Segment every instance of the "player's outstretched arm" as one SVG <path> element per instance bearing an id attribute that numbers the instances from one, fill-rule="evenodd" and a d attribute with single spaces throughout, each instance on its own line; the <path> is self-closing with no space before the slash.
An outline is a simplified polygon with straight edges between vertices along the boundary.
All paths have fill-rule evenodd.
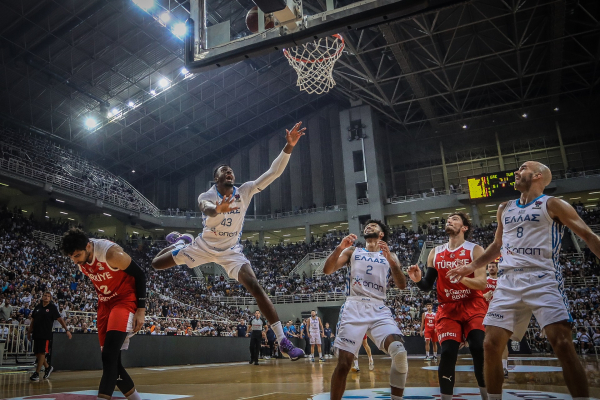
<path id="1" fill-rule="evenodd" d="M 298 122 L 292 129 L 291 131 L 286 129 L 286 139 L 287 143 L 282 151 L 272 163 L 269 169 L 257 179 L 253 183 L 252 190 L 252 194 L 258 193 L 267 187 L 283 173 L 288 163 L 291 154 L 300 137 L 304 136 L 306 128 L 301 128 L 302 122 Z"/>
<path id="2" fill-rule="evenodd" d="M 397 288 L 402 290 L 406 288 L 406 277 L 403 272 L 400 264 L 399 260 L 396 255 L 389 250 L 388 244 L 381 239 L 378 243 L 379 247 L 390 266 L 390 270 L 395 284 Z"/>
<path id="3" fill-rule="evenodd" d="M 113 268 L 117 268 L 134 277 L 137 302 L 137 310 L 134 316 L 133 325 L 133 332 L 139 331 L 142 327 L 144 323 L 145 315 L 146 287 L 146 277 L 145 273 L 137 263 L 119 246 L 113 246 L 108 249 L 106 256 L 107 263 Z"/>
<path id="4" fill-rule="evenodd" d="M 437 270 L 435 269 L 433 264 L 435 255 L 435 251 L 431 250 L 428 256 L 427 267 L 428 267 L 424 278 L 422 275 L 422 273 L 418 265 L 413 265 L 408 268 L 408 273 L 409 277 L 416 285 L 420 290 L 424 291 L 428 291 L 432 290 L 434 284 L 437 277 Z"/>
<path id="5" fill-rule="evenodd" d="M 485 269 L 479 268 L 474 271 L 474 278 L 464 277 L 461 279 L 461 283 L 462 283 L 467 287 L 474 290 L 485 290 L 487 282 L 486 277 L 486 273 Z M 481 257 L 484 252 L 483 248 L 477 244 L 473 251 L 473 259 L 476 260 Z"/>
<path id="6" fill-rule="evenodd" d="M 447 276 L 452 281 L 458 281 L 474 272 L 478 269 L 483 268 L 500 256 L 500 250 L 502 246 L 503 225 L 502 220 L 502 214 L 508 202 L 503 202 L 499 207 L 497 213 L 497 223 L 498 225 L 495 234 L 495 238 L 492 244 L 488 246 L 480 257 L 476 259 L 470 264 L 448 271 Z"/>
<path id="7" fill-rule="evenodd" d="M 579 216 L 573 207 L 563 200 L 555 198 L 550 198 L 547 203 L 547 209 L 549 214 L 552 219 L 556 220 L 567 227 L 583 240 L 595 255 L 600 258 L 600 239 Z"/>
<path id="8" fill-rule="evenodd" d="M 353 244 L 356 240 L 357 236 L 353 234 L 349 234 L 348 236 L 344 237 L 340 243 L 328 257 L 325 262 L 323 270 L 325 274 L 329 275 L 333 273 L 341 268 L 348 263 L 352 254 L 354 250 Z"/>
<path id="9" fill-rule="evenodd" d="M 203 199 L 203 193 L 199 198 L 199 207 L 201 212 L 210 217 L 214 217 L 219 214 L 222 214 L 238 209 L 239 207 L 234 206 L 234 202 L 235 198 L 233 195 L 225 196 L 216 204 L 211 201 Z M 220 221 L 214 225 L 220 224 Z M 211 228 L 214 226 L 208 226 Z"/>

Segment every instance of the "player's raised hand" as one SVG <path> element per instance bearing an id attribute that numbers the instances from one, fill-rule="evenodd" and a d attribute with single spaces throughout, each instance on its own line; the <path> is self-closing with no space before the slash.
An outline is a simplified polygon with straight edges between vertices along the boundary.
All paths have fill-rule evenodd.
<path id="1" fill-rule="evenodd" d="M 379 247 L 382 252 L 384 257 L 387 259 L 391 256 L 391 253 L 387 243 L 385 241 L 381 240 L 380 239 L 377 243 Z"/>
<path id="2" fill-rule="evenodd" d="M 217 203 L 215 210 L 216 209 L 217 214 L 218 213 L 226 213 L 235 210 L 240 208 L 233 205 L 234 200 L 235 202 L 235 198 L 233 195 L 225 196 Z"/>
<path id="3" fill-rule="evenodd" d="M 345 249 L 353 245 L 357 238 L 358 237 L 354 234 L 350 234 L 345 237 L 342 240 L 339 245 L 339 246 L 341 249 Z"/>
<path id="4" fill-rule="evenodd" d="M 475 271 L 474 270 L 471 265 L 472 264 L 467 264 L 467 265 L 449 270 L 446 275 L 448 279 L 449 279 L 451 283 L 455 283 L 459 282 L 462 278 L 471 274 Z"/>
<path id="5" fill-rule="evenodd" d="M 414 282 L 420 282 L 422 278 L 422 274 L 421 270 L 418 265 L 411 265 L 407 270 L 409 278 Z"/>
<path id="6" fill-rule="evenodd" d="M 299 129 L 301 128 L 302 122 L 297 122 L 294 126 L 291 131 L 286 129 L 286 136 L 287 144 L 291 146 L 295 146 L 301 136 L 304 136 L 306 128 Z"/>

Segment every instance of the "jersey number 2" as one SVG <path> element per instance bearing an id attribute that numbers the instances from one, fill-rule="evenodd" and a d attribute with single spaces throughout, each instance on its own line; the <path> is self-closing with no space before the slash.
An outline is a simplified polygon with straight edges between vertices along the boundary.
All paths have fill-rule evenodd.
<path id="1" fill-rule="evenodd" d="M 101 285 L 99 289 L 103 292 L 104 295 L 107 295 L 111 293 L 111 292 L 106 285 Z"/>
<path id="2" fill-rule="evenodd" d="M 372 272 L 373 267 L 370 265 L 366 267 L 368 268 L 367 269 L 366 274 L 372 275 L 371 270 Z"/>

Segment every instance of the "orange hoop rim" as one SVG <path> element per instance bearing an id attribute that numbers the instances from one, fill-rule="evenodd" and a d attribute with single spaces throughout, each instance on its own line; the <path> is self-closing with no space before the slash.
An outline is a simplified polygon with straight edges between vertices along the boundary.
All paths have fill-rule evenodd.
<path id="1" fill-rule="evenodd" d="M 343 37 L 339 34 L 330 35 L 340 40 L 341 44 L 336 52 L 332 55 L 327 57 L 323 57 L 319 59 L 311 60 L 305 60 L 297 58 L 293 56 L 289 53 L 287 49 L 283 49 L 284 54 L 287 58 L 295 61 L 299 63 L 311 64 L 312 63 L 320 63 L 335 57 L 342 52 L 345 47 L 345 42 Z"/>

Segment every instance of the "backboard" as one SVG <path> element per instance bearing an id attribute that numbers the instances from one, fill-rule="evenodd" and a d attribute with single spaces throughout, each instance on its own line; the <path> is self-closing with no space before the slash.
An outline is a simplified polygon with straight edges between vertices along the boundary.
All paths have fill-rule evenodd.
<path id="1" fill-rule="evenodd" d="M 185 66 L 191 72 L 199 72 L 233 63 L 311 41 L 324 36 L 354 30 L 359 30 L 369 26 L 376 25 L 445 5 L 454 1 L 448 0 L 249 0 L 190 0 L 190 18 L 187 22 L 187 33 L 185 44 Z M 255 5 L 259 5 L 258 14 L 258 33 L 251 33 L 246 23 L 246 16 Z M 271 20 L 275 23 L 273 28 L 265 29 Z M 265 14 L 262 9 L 274 12 Z"/>

